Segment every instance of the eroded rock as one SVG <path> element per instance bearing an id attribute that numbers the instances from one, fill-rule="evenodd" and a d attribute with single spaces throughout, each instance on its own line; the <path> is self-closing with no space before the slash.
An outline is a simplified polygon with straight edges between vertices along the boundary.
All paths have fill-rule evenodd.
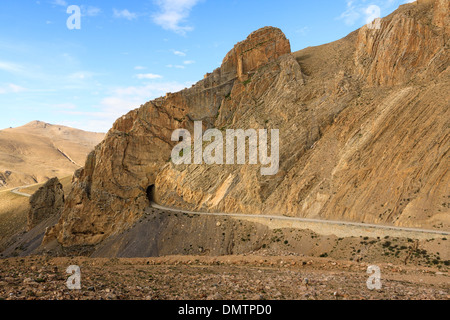
<path id="1" fill-rule="evenodd" d="M 31 208 L 28 214 L 27 221 L 28 219 L 27 225 L 28 231 L 32 229 L 40 223 L 45 220 L 53 216 L 60 214 L 64 206 L 64 194 L 63 187 L 58 178 L 55 177 L 49 180 L 31 196 L 29 203 Z"/>

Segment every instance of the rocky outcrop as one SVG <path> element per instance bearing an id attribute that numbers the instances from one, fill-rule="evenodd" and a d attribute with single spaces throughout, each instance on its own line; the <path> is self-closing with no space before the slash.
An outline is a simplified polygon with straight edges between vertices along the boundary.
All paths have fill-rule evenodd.
<path id="1" fill-rule="evenodd" d="M 53 178 L 49 180 L 30 197 L 30 211 L 28 212 L 27 223 L 27 227 L 28 231 L 32 229 L 45 220 L 52 217 L 57 216 L 61 213 L 64 206 L 64 194 L 63 187 L 58 178 Z"/>
<path id="2" fill-rule="evenodd" d="M 168 93 L 165 97 L 149 102 L 117 120 L 102 143 L 89 155 L 84 169 L 77 171 L 74 177 L 74 187 L 67 200 L 60 223 L 48 232 L 46 242 L 51 235 L 57 234 L 59 242 L 66 245 L 87 244 L 95 244 L 112 234 L 130 227 L 148 205 L 147 188 L 155 183 L 159 169 L 170 160 L 171 151 L 175 143 L 171 141 L 172 132 L 179 128 L 193 129 L 193 121 L 202 120 L 205 127 L 213 126 L 223 101 L 229 96 L 234 86 L 243 77 L 243 72 L 248 74 L 266 62 L 275 60 L 280 56 L 290 52 L 290 46 L 283 33 L 277 28 L 264 28 L 253 34 L 245 41 L 236 46 L 226 57 L 222 66 L 190 88 L 177 93 Z"/>
<path id="3" fill-rule="evenodd" d="M 435 0 L 408 4 L 381 21 L 381 29 L 373 30 L 365 27 L 336 42 L 290 54 L 290 43 L 278 28 L 264 28 L 255 32 L 228 52 L 221 67 L 190 88 L 147 103 L 117 120 L 105 139 L 88 158 L 85 167 L 75 174 L 72 192 L 68 197 L 59 223 L 47 233 L 47 240 L 54 236 L 65 246 L 95 244 L 130 227 L 142 215 L 152 196 L 161 204 L 194 210 L 257 214 L 264 213 L 304 217 L 450 229 L 448 194 L 449 106 L 448 90 L 449 86 L 448 21 L 448 9 L 442 1 Z M 275 176 L 261 176 L 259 165 L 174 165 L 169 158 L 175 142 L 170 141 L 174 129 L 185 128 L 192 132 L 194 120 L 202 120 L 204 128 L 233 129 L 280 129 L 280 168 Z"/>
<path id="4" fill-rule="evenodd" d="M 255 70 L 271 61 L 275 60 L 281 56 L 292 52 L 291 51 L 290 42 L 279 28 L 265 27 L 250 34 L 246 40 L 238 43 L 234 47 L 225 57 L 222 64 L 221 69 L 225 74 L 237 74 L 238 79 L 241 81 L 246 81 Z"/>

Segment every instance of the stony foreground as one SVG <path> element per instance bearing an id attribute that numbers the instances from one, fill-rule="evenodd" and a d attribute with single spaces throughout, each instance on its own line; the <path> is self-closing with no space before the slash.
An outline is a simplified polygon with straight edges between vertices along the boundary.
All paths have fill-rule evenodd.
<path id="1" fill-rule="evenodd" d="M 83 300 L 91 299 L 164 300 L 190 299 L 197 300 L 239 300 L 243 299 L 258 300 L 319 300 L 340 299 L 344 300 L 375 299 L 385 299 L 414 300 L 418 299 L 445 300 L 450 299 L 450 280 L 448 271 L 422 267 L 406 267 L 380 263 L 382 290 L 368 290 L 366 283 L 370 275 L 366 273 L 368 264 L 364 263 L 335 261 L 330 259 L 313 259 L 302 257 L 266 257 L 244 256 L 208 257 L 191 257 L 171 257 L 144 259 L 108 259 L 29 257 L 0 260 L 0 299 L 13 300 L 34 299 L 45 300 L 49 299 L 64 300 L 68 299 Z M 71 265 L 78 265 L 81 269 L 81 290 L 69 290 L 66 285 L 67 278 L 66 269 Z"/>

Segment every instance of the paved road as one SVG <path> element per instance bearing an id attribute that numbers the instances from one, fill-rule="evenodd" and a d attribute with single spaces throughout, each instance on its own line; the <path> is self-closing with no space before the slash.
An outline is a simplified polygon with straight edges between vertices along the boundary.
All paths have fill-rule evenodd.
<path id="1" fill-rule="evenodd" d="M 358 227 L 379 229 L 388 230 L 410 232 L 415 232 L 431 234 L 446 235 L 450 235 L 450 232 L 434 230 L 401 227 L 381 225 L 360 223 L 354 222 L 335 221 L 315 219 L 310 219 L 294 217 L 277 216 L 269 215 L 262 215 L 240 214 L 218 213 L 213 213 L 195 212 L 172 208 L 161 206 L 155 203 L 150 204 L 153 208 L 167 211 L 197 215 L 220 216 L 224 216 L 240 218 L 253 218 L 275 220 L 295 221 L 300 222 L 305 222 L 326 224 L 331 225 L 354 226 Z"/>
<path id="2" fill-rule="evenodd" d="M 33 185 L 27 185 L 29 186 L 24 186 L 15 188 L 11 190 L 10 191 L 10 192 L 15 194 L 18 195 L 26 197 L 31 197 L 31 195 L 29 194 L 24 193 L 20 192 L 21 189 L 26 188 L 31 186 Z"/>

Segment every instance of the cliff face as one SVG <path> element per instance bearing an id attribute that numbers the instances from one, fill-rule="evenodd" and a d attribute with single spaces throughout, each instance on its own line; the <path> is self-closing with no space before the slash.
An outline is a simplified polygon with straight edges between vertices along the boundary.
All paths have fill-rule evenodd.
<path id="1" fill-rule="evenodd" d="M 161 204 L 196 210 L 247 213 L 266 213 L 338 220 L 347 220 L 449 229 L 448 151 L 449 147 L 449 106 L 448 1 L 420 1 L 404 6 L 381 21 L 381 30 L 372 30 L 365 27 L 334 43 L 291 53 L 289 42 L 279 29 L 264 28 L 255 32 L 228 52 L 221 67 L 190 88 L 147 103 L 117 120 L 105 139 L 88 158 L 84 169 L 77 172 L 60 221 L 48 234 L 47 239 L 55 234 L 62 245 L 95 244 L 113 234 L 127 229 L 138 219 L 149 204 L 147 193 L 153 185 L 156 200 Z M 280 168 L 276 176 L 261 176 L 260 165 L 175 165 L 168 161 L 175 142 L 171 141 L 172 131 L 185 127 L 192 133 L 195 120 L 202 120 L 204 128 L 233 129 L 280 129 Z"/>
<path id="2" fill-rule="evenodd" d="M 394 13 L 381 20 L 381 30 L 371 29 L 365 26 L 359 30 L 355 58 L 357 70 L 361 77 L 370 85 L 388 85 L 405 84 L 413 80 L 426 79 L 437 76 L 448 67 L 448 41 L 450 33 L 449 24 L 449 1 L 441 0 L 420 0 L 414 4 L 402 7 Z"/>
<path id="3" fill-rule="evenodd" d="M 40 223 L 45 220 L 53 216 L 58 216 L 61 212 L 64 206 L 64 194 L 63 187 L 58 178 L 52 178 L 46 182 L 43 186 L 30 197 L 30 211 L 28 212 L 27 223 L 27 227 L 28 231 L 32 229 Z"/>

